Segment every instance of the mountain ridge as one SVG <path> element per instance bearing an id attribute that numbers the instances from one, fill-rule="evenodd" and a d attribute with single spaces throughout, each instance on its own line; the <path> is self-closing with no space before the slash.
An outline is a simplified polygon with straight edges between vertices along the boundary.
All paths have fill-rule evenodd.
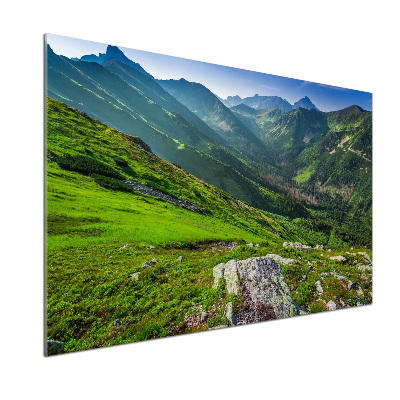
<path id="1" fill-rule="evenodd" d="M 336 225 L 324 215 L 325 210 L 336 214 L 335 221 L 342 220 L 341 214 L 331 209 L 332 205 L 343 214 L 352 207 L 356 210 L 371 210 L 367 200 L 359 208 L 355 202 L 359 193 L 363 193 L 363 199 L 368 198 L 370 167 L 363 167 L 367 175 L 357 174 L 350 176 L 346 170 L 336 167 L 334 163 L 349 162 L 355 165 L 372 159 L 369 148 L 371 129 L 368 123 L 368 112 L 355 105 L 335 112 L 325 113 L 313 108 L 299 107 L 286 112 L 276 107 L 270 110 L 252 108 L 242 103 L 229 109 L 207 88 L 201 84 L 180 80 L 157 81 L 143 74 L 138 70 L 121 61 L 111 57 L 95 64 L 81 61 L 73 61 L 65 57 L 53 56 L 49 64 L 49 94 L 84 112 L 90 111 L 90 115 L 110 126 L 134 135 L 140 132 L 140 136 L 155 150 L 156 154 L 168 161 L 177 163 L 190 172 L 262 209 L 285 215 L 298 216 L 313 215 L 331 227 Z M 189 91 L 179 94 L 165 88 L 166 82 L 187 86 Z M 326 181 L 322 187 L 316 179 L 325 179 L 331 167 L 336 169 L 337 178 L 331 184 Z M 56 88 L 52 86 L 57 68 L 60 85 Z M 350 222 L 347 229 L 352 230 L 356 224 Z M 303 104 L 310 100 L 307 96 L 301 99 Z M 363 242 L 368 242 L 367 236 L 361 234 Z M 353 132 L 363 140 L 353 139 Z M 331 161 L 324 164 L 323 160 L 330 156 Z M 337 194 L 345 201 L 338 203 Z M 331 154 L 327 153 L 323 146 L 330 148 Z M 325 187 L 329 187 L 329 192 L 323 192 Z M 316 173 L 316 165 L 322 173 Z M 352 189 L 352 181 L 358 184 Z M 70 70 L 64 70 L 66 64 Z M 367 122 L 361 125 L 364 118 Z"/>
<path id="2" fill-rule="evenodd" d="M 154 79 L 154 77 L 142 68 L 141 65 L 133 61 L 127 57 L 125 55 L 117 46 L 108 45 L 105 53 L 99 53 L 99 55 L 92 54 L 88 55 L 85 55 L 80 58 L 74 58 L 73 61 L 78 61 L 95 62 L 101 64 L 111 58 L 114 58 L 136 69 L 143 74 L 152 79 Z"/>
<path id="3" fill-rule="evenodd" d="M 292 105 L 286 100 L 281 97 L 277 96 L 260 96 L 256 93 L 254 96 L 243 98 L 237 95 L 233 96 L 228 96 L 226 100 L 222 100 L 226 106 L 230 108 L 238 105 L 242 103 L 246 105 L 255 109 L 273 109 L 277 108 L 286 111 L 290 111 L 294 109 L 302 107 L 306 109 L 313 108 L 318 110 L 316 106 L 312 103 L 310 99 L 306 96 L 300 99 Z"/>

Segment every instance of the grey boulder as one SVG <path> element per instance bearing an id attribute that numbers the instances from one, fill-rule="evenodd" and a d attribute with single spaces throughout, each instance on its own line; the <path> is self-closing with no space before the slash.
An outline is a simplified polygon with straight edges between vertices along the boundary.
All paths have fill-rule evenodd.
<path id="1" fill-rule="evenodd" d="M 253 322 L 270 319 L 283 318 L 299 315 L 300 311 L 297 305 L 292 300 L 289 289 L 281 272 L 280 265 L 270 257 L 265 256 L 261 257 L 255 257 L 244 260 L 231 260 L 224 264 L 219 264 L 213 269 L 214 281 L 214 288 L 218 287 L 219 281 L 223 276 L 225 280 L 227 292 L 237 295 L 243 294 L 246 304 L 246 308 L 242 315 L 238 315 L 238 324 Z"/>

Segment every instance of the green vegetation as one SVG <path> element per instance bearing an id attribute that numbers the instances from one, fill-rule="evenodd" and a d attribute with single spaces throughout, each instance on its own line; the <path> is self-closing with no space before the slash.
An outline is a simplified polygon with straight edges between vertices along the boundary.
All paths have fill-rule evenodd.
<path id="1" fill-rule="evenodd" d="M 219 189 L 211 186 L 142 148 L 140 141 L 106 126 L 59 102 L 48 98 L 48 104 L 47 229 L 48 233 L 47 278 L 47 305 L 48 339 L 65 342 L 65 351 L 69 352 L 202 330 L 225 323 L 224 306 L 228 301 L 240 301 L 228 298 L 224 285 L 212 289 L 212 269 L 217 264 L 235 258 L 242 259 L 272 252 L 297 259 L 295 265 L 284 267 L 283 272 L 297 302 L 310 311 L 320 311 L 322 299 L 339 298 L 348 303 L 360 301 L 371 302 L 368 297 L 357 300 L 353 294 L 344 292 L 331 282 L 323 298 L 316 296 L 312 286 L 322 272 L 335 270 L 360 283 L 367 296 L 369 281 L 360 277 L 350 258 L 348 263 L 339 266 L 314 252 L 305 255 L 294 250 L 281 248 L 283 240 L 302 240 L 299 236 L 259 210 L 252 208 Z M 116 188 L 105 187 L 104 180 L 118 181 L 115 176 L 135 179 L 190 202 L 200 209 L 202 213 L 196 213 L 166 201 L 135 192 L 125 193 Z M 218 245 L 221 240 L 227 243 L 235 242 L 243 244 L 231 252 Z M 208 318 L 202 322 L 196 319 L 197 306 L 201 306 Z M 245 242 L 260 243 L 260 248 L 244 246 Z M 299 274 L 308 276 L 308 283 L 300 282 Z M 315 262 L 315 267 L 308 271 L 308 261 Z M 130 248 L 121 248 L 128 243 Z M 192 320 L 186 317 L 193 314 Z"/>
<path id="2" fill-rule="evenodd" d="M 260 139 L 271 148 L 276 169 L 269 168 L 263 173 L 271 189 L 281 194 L 287 193 L 305 206 L 308 212 L 307 219 L 320 221 L 315 225 L 325 225 L 324 230 L 319 232 L 325 234 L 326 240 L 318 243 L 340 247 L 344 244 L 353 244 L 358 246 L 371 245 L 372 239 L 372 113 L 363 110 L 356 105 L 335 112 L 325 113 L 312 109 L 306 110 L 301 108 L 286 113 L 279 110 L 250 110 L 242 104 L 232 109 L 236 115 L 257 133 Z M 313 231 L 305 235 L 309 239 L 318 232 Z M 293 218 L 286 226 L 293 226 Z M 301 216 L 296 208 L 297 218 Z M 304 234 L 304 227 L 300 228 Z"/>
<path id="3" fill-rule="evenodd" d="M 134 137 L 138 135 L 152 150 L 157 155 L 167 161 L 178 164 L 185 170 L 255 207 L 268 211 L 289 215 L 293 215 L 293 207 L 284 195 L 272 191 L 267 187 L 259 187 L 262 182 L 258 171 L 244 162 L 241 157 L 241 152 L 234 154 L 220 144 L 226 141 L 198 117 L 164 90 L 156 81 L 142 74 L 138 70 L 116 60 L 108 60 L 104 66 L 91 62 L 73 61 L 57 55 L 48 47 L 48 95 L 81 111 L 85 117 L 89 115 L 111 127 Z M 246 135 L 256 140 L 253 150 L 258 161 L 262 160 L 260 149 L 263 145 L 249 130 L 240 134 Z M 230 111 L 225 110 L 231 118 L 236 119 Z M 85 154 L 90 155 L 90 149 L 86 149 Z M 296 206 L 301 209 L 301 205 Z"/>
<path id="4" fill-rule="evenodd" d="M 372 303 L 372 273 L 370 264 L 372 237 L 372 114 L 356 106 L 330 113 L 301 108 L 289 111 L 253 109 L 243 104 L 229 109 L 204 86 L 184 81 L 156 81 L 136 63 L 125 63 L 123 54 L 112 48 L 120 58 L 104 59 L 102 63 L 74 61 L 58 56 L 48 49 L 48 91 L 47 110 L 47 339 L 64 342 L 64 351 L 69 352 L 198 331 L 229 324 L 223 310 L 229 301 L 235 310 L 244 309 L 245 297 L 228 294 L 223 279 L 217 289 L 212 288 L 214 266 L 230 260 L 275 254 L 293 261 L 282 264 L 282 271 L 295 302 L 309 313 Z M 300 251 L 282 246 L 285 241 L 298 242 L 318 248 Z M 180 205 L 163 198 L 149 196 L 152 188 L 181 201 Z M 137 192 L 124 181 L 129 179 L 142 184 Z M 273 98 L 260 100 L 280 104 L 282 99 Z"/>
<path id="5" fill-rule="evenodd" d="M 309 166 L 308 166 L 306 170 L 305 170 L 299 174 L 294 178 L 297 182 L 303 183 L 308 181 L 311 177 L 314 171 L 314 169 L 312 165 L 311 165 Z"/>

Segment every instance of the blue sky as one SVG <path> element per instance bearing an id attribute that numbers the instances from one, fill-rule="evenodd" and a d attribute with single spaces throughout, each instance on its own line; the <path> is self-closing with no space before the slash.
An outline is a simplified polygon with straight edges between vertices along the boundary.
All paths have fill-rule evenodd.
<path id="1" fill-rule="evenodd" d="M 178 79 L 183 78 L 189 81 L 201 83 L 220 97 L 225 98 L 230 95 L 238 95 L 242 97 L 257 95 L 279 96 L 292 103 L 307 95 L 315 105 L 322 111 L 329 111 L 341 109 L 356 104 L 367 110 L 372 110 L 372 97 L 371 93 L 289 78 L 202 62 L 137 50 L 127 48 L 119 46 L 126 56 L 139 64 L 157 79 Z M 106 52 L 107 44 L 88 41 L 61 36 L 48 34 L 47 41 L 56 54 L 63 55 L 67 57 L 80 57 L 86 54 L 97 54 Z"/>

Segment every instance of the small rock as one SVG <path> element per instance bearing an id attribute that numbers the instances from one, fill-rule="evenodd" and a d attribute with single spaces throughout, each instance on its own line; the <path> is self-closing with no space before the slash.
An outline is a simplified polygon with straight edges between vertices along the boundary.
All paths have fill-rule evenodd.
<path id="1" fill-rule="evenodd" d="M 331 260 L 336 261 L 344 262 L 348 260 L 343 256 L 341 255 L 337 255 L 339 256 L 334 256 L 330 257 Z"/>
<path id="2" fill-rule="evenodd" d="M 337 306 L 335 302 L 331 300 L 326 304 L 326 306 L 328 311 L 332 311 L 337 309 Z"/>
<path id="3" fill-rule="evenodd" d="M 149 262 L 152 264 L 156 264 L 160 262 L 155 258 L 154 258 Z"/>
<path id="4" fill-rule="evenodd" d="M 297 250 L 302 251 L 310 250 L 312 248 L 309 246 L 304 245 L 299 242 L 284 242 L 283 245 L 284 248 L 293 248 Z"/>
<path id="5" fill-rule="evenodd" d="M 368 264 L 372 264 L 372 261 L 369 256 L 366 252 L 358 252 L 358 254 L 363 256 L 368 263 Z"/>
<path id="6" fill-rule="evenodd" d="M 254 244 L 252 243 L 248 243 L 250 244 L 245 244 L 250 247 L 254 247 Z"/>
<path id="7" fill-rule="evenodd" d="M 64 342 L 51 340 L 48 340 L 47 343 L 47 355 L 53 355 L 60 354 L 64 352 Z"/>
<path id="8" fill-rule="evenodd" d="M 115 319 L 114 323 L 112 324 L 116 327 L 118 326 L 121 325 L 121 323 L 119 319 Z"/>
<path id="9" fill-rule="evenodd" d="M 321 283 L 321 281 L 318 281 L 315 283 L 317 292 L 319 292 L 321 294 L 323 293 L 323 289 Z"/>
<path id="10" fill-rule="evenodd" d="M 135 280 L 137 281 L 139 278 L 139 274 L 141 273 L 137 272 L 130 275 L 130 277 L 131 277 Z"/>
<path id="11" fill-rule="evenodd" d="M 336 278 L 341 281 L 346 281 L 346 278 L 344 276 L 336 275 L 335 276 Z"/>
<path id="12" fill-rule="evenodd" d="M 255 247 L 258 248 L 261 246 L 258 244 L 256 244 Z"/>
<path id="13" fill-rule="evenodd" d="M 233 314 L 233 309 L 232 302 L 228 302 L 225 309 L 225 315 L 227 318 L 231 326 L 236 326 L 237 324 L 237 318 L 235 314 Z"/>
<path id="14" fill-rule="evenodd" d="M 208 316 L 208 313 L 206 311 L 202 310 L 200 314 L 200 318 L 202 323 L 206 321 Z"/>
<path id="15" fill-rule="evenodd" d="M 372 265 L 358 264 L 357 267 L 361 272 L 370 271 L 372 269 Z"/>
<path id="16" fill-rule="evenodd" d="M 182 261 L 186 259 L 182 256 L 179 256 L 177 259 L 177 261 L 181 262 Z"/>
<path id="17" fill-rule="evenodd" d="M 316 250 L 324 250 L 325 249 L 324 245 L 320 245 L 318 244 L 313 248 Z"/>
<path id="18" fill-rule="evenodd" d="M 124 249 L 129 249 L 132 247 L 128 244 L 126 244 L 118 249 L 121 249 L 119 250 Z"/>
<path id="19" fill-rule="evenodd" d="M 141 267 L 142 268 L 147 268 L 151 266 L 150 262 L 146 262 L 142 264 Z"/>
<path id="20" fill-rule="evenodd" d="M 155 246 L 148 246 L 144 248 L 148 250 L 155 249 Z"/>
<path id="21" fill-rule="evenodd" d="M 358 285 L 357 283 L 350 280 L 348 282 L 348 290 L 357 289 Z"/>

